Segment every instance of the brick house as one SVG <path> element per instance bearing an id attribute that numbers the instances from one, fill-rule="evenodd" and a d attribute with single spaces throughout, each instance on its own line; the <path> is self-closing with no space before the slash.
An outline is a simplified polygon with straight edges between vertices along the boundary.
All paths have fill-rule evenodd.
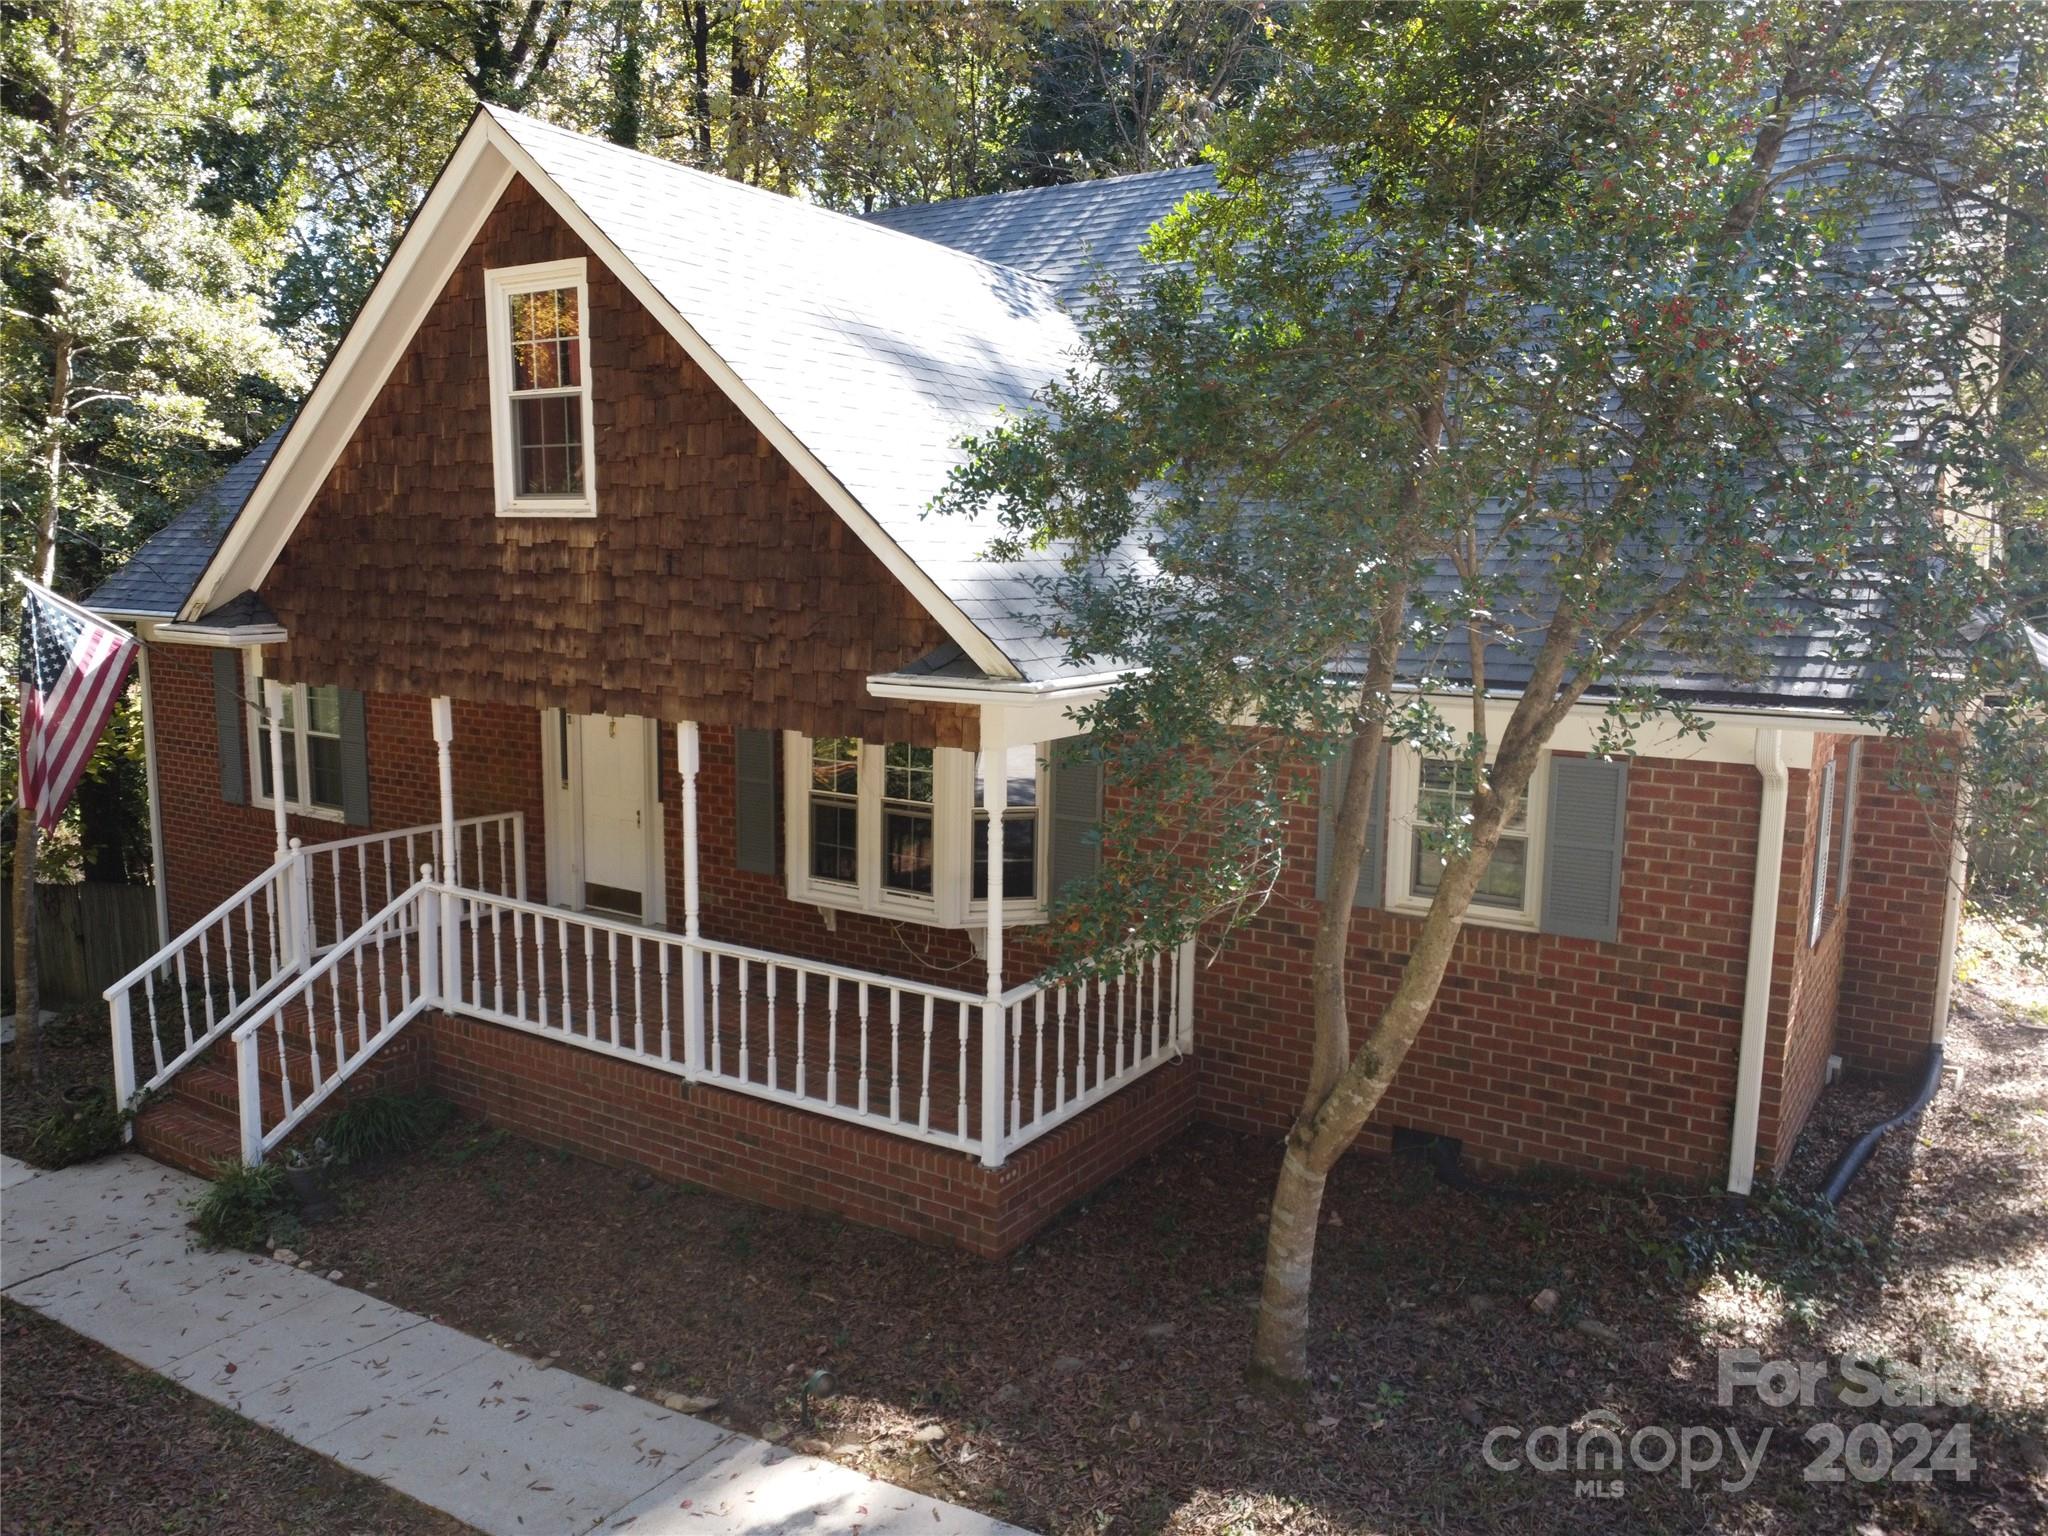
<path id="1" fill-rule="evenodd" d="M 428 1081 L 471 1113 L 597 1157 L 996 1254 L 1196 1119 L 1271 1134 L 1288 1124 L 1307 1067 L 1320 811 L 1304 805 L 1276 897 L 1218 951 L 1136 955 L 1089 984 L 1041 984 L 1049 894 L 1092 869 L 1105 787 L 1071 717 L 1111 680 L 1073 668 L 1030 619 L 1032 570 L 983 558 L 989 529 L 922 515 L 970 430 L 1026 403 L 1076 344 L 1069 307 L 1094 271 L 1130 271 L 1142 233 L 1206 175 L 1174 171 L 849 219 L 486 107 L 478 115 L 298 417 L 149 544 L 92 601 L 140 630 L 164 953 L 109 993 L 120 1088 L 156 1087 L 137 1127 L 144 1148 L 190 1165 L 265 1156 L 349 1082 Z M 1748 1185 L 1786 1160 L 1833 1057 L 1879 1072 L 1905 1072 L 1941 1034 L 1957 911 L 1950 836 L 1887 779 L 1887 750 L 1850 716 L 1849 684 L 1793 639 L 1759 684 L 1687 683 L 1713 728 L 1705 740 L 1652 739 L 1626 764 L 1592 756 L 1597 705 L 1567 723 L 1460 944 L 1435 1015 L 1370 1130 L 1369 1148 L 1403 1128 L 1457 1139 L 1474 1162 Z M 1456 793 L 1433 765 L 1394 750 L 1359 892 L 1352 979 L 1366 1008 L 1390 992 L 1422 906 L 1426 861 L 1410 828 L 1423 797 Z"/>

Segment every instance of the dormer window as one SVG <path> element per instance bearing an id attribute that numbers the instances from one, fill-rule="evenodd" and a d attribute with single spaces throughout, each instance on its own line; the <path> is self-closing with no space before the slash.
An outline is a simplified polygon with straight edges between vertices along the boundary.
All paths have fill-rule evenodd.
<path id="1" fill-rule="evenodd" d="M 486 275 L 497 509 L 500 516 L 588 516 L 594 512 L 594 454 L 590 374 L 587 341 L 588 305 L 586 263 L 580 259 L 490 271 Z"/>

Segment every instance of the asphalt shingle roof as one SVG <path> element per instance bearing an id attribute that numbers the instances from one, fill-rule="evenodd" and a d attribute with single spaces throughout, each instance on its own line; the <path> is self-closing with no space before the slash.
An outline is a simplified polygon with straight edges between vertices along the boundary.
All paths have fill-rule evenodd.
<path id="1" fill-rule="evenodd" d="M 1100 668 L 1069 663 L 1035 618 L 1045 607 L 1036 579 L 1057 573 L 1057 550 L 1015 565 L 986 560 L 993 524 L 926 513 L 961 457 L 959 438 L 1031 405 L 1034 392 L 1070 364 L 1081 342 L 1072 317 L 1096 277 L 1135 282 L 1145 233 L 1190 194 L 1214 186 L 1205 166 L 889 210 L 860 220 L 493 108 L 485 109 L 858 502 L 911 561 L 1032 681 Z M 278 445 L 274 434 L 95 593 L 94 604 L 119 613 L 170 614 L 184 601 Z M 1853 695 L 1856 680 L 1829 658 L 1826 637 L 1793 634 L 1747 685 L 1687 674 L 1675 660 L 1658 664 L 1659 679 L 1678 692 L 1821 701 Z M 1895 246 L 1909 222 L 1890 211 L 1872 220 L 1870 243 Z M 1490 661 L 1490 684 L 1520 681 L 1519 659 L 1501 652 Z M 957 673 L 964 659 L 950 649 L 908 669 Z"/>
<path id="2" fill-rule="evenodd" d="M 144 543 L 127 564 L 110 576 L 88 599 L 89 606 L 108 614 L 157 618 L 174 616 L 189 596 L 271 460 L 287 429 L 281 427 L 263 440 L 163 528 Z"/>

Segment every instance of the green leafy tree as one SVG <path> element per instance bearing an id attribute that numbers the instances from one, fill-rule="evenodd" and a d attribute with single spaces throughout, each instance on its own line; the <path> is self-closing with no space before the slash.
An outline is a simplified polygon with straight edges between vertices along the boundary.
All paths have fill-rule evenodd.
<path id="1" fill-rule="evenodd" d="M 244 9 L 225 0 L 45 0 L 4 31 L 4 181 L 0 181 L 0 224 L 5 226 L 6 298 L 0 321 L 0 490 L 8 509 L 4 541 L 7 563 L 59 588 L 84 589 L 213 469 L 216 452 L 260 437 L 306 380 L 303 367 L 268 328 L 264 296 L 273 272 L 276 228 L 263 209 L 210 202 L 210 173 L 193 148 L 207 133 L 252 111 L 231 68 L 248 39 Z M 31 895 L 37 862 L 36 827 L 22 811 L 14 835 L 16 1004 L 32 1048 L 36 1000 Z M 11 675 L 20 591 L 9 586 L 6 662 Z M 9 744 L 9 792 L 19 759 Z"/>
<path id="2" fill-rule="evenodd" d="M 1059 541 L 1064 574 L 1045 583 L 1070 655 L 1135 667 L 1088 718 L 1128 796 L 1105 826 L 1105 876 L 1061 914 L 1071 958 L 1228 932 L 1272 892 L 1288 809 L 1323 765 L 1342 764 L 1313 958 L 1314 1053 L 1273 1198 L 1253 1370 L 1282 1383 L 1306 1380 L 1315 1231 L 1326 1178 L 1385 1093 L 1432 1010 L 1465 917 L 1554 731 L 1582 701 L 1605 701 L 1602 749 L 1625 755 L 1650 716 L 1683 733 L 1707 729 L 1658 679 L 1673 668 L 1749 682 L 1788 625 L 1818 626 L 1864 678 L 1864 710 L 1912 743 L 1935 816 L 1944 774 L 1969 773 L 1979 802 L 2018 809 L 2042 744 L 2042 690 L 2012 623 L 2006 537 L 2041 513 L 2011 469 L 2012 443 L 2030 440 L 2000 383 L 2014 356 L 2038 355 L 2043 270 L 2008 260 L 2014 230 L 2037 229 L 2043 210 L 2040 13 L 2024 8 L 1772 4 L 1726 7 L 1477 4 L 1319 7 L 1291 28 L 1289 64 L 1251 117 L 1219 138 L 1219 193 L 1188 205 L 1154 234 L 1151 273 L 1134 292 L 1099 295 L 1084 361 L 1030 414 L 979 440 L 941 505 L 998 509 L 1010 551 Z M 1347 989 L 1346 955 L 1382 742 L 1459 760 L 1470 804 L 1423 827 L 1443 866 L 1388 1002 L 1360 1018 Z M 1873 243 L 1876 215 L 1913 209 L 1913 237 Z M 1483 702 L 1497 684 L 1514 694 L 1503 722 Z"/>

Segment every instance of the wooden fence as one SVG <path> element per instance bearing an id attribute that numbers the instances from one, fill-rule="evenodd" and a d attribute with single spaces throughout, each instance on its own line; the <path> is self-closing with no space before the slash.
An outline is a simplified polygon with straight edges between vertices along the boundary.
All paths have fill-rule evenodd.
<path id="1" fill-rule="evenodd" d="M 40 1004 L 47 1009 L 98 1008 L 105 989 L 159 949 L 154 888 L 150 886 L 87 882 L 38 885 L 38 944 Z M 13 883 L 10 879 L 0 891 L 0 953 L 0 990 L 11 997 L 13 962 Z"/>

